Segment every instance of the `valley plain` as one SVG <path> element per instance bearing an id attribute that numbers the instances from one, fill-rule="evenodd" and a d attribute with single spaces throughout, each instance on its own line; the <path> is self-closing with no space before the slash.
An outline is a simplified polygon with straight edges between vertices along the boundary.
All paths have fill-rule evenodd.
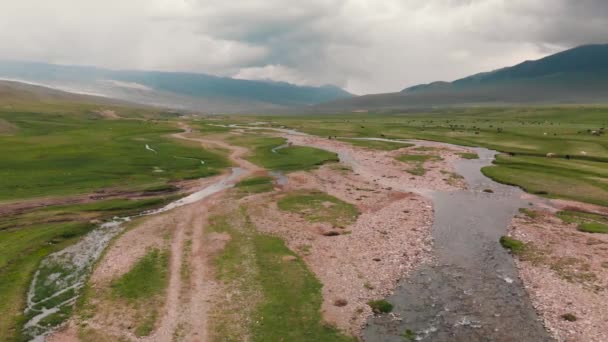
<path id="1" fill-rule="evenodd" d="M 471 264 L 438 265 L 443 248 L 438 203 L 440 196 L 473 196 L 471 201 L 512 203 L 494 214 L 472 213 L 469 225 L 480 231 L 461 231 L 466 252 L 462 259 L 492 257 L 502 274 L 483 273 L 506 290 L 520 293 L 510 300 L 521 315 L 534 321 L 524 333 L 545 338 L 597 341 L 606 339 L 603 327 L 607 286 L 608 138 L 604 133 L 608 109 L 601 106 L 524 107 L 452 109 L 386 114 L 255 116 L 213 116 L 122 105 L 95 104 L 82 100 L 3 98 L 0 113 L 0 154 L 2 158 L 0 189 L 0 315 L 0 340 L 27 340 L 42 335 L 53 341 L 175 340 L 330 341 L 358 340 L 381 331 L 392 340 L 428 338 L 446 333 L 476 339 L 475 331 L 490 332 L 501 324 L 514 324 L 512 319 L 475 318 L 476 310 L 454 318 L 441 313 L 442 321 L 404 321 L 403 283 L 428 266 L 442 276 Z M 488 296 L 471 283 L 470 293 Z M 505 314 L 497 307 L 496 318 Z M 87 262 L 76 263 L 85 254 Z"/>

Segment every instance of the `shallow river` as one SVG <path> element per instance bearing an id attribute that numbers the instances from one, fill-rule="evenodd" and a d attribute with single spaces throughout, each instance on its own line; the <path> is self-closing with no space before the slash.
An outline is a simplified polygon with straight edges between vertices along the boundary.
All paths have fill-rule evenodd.
<path id="1" fill-rule="evenodd" d="M 482 167 L 490 165 L 496 152 L 476 147 L 480 160 L 459 160 L 455 166 L 458 173 L 465 177 L 469 189 L 451 192 L 434 192 L 430 195 L 434 204 L 434 222 L 432 230 L 436 262 L 422 267 L 402 281 L 388 301 L 394 304 L 393 315 L 371 316 L 363 333 L 365 341 L 405 341 L 409 340 L 432 341 L 551 341 L 533 308 L 519 278 L 512 258 L 498 243 L 518 209 L 529 204 L 520 199 L 522 191 L 518 188 L 497 183 L 484 176 L 480 171 Z M 490 188 L 492 193 L 483 191 Z"/>

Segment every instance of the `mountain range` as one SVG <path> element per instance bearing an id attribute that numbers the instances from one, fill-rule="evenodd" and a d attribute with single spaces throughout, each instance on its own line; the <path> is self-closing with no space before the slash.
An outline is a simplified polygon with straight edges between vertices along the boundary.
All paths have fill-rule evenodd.
<path id="1" fill-rule="evenodd" d="M 586 45 L 567 50 L 535 61 L 526 61 L 514 66 L 477 74 L 450 82 L 441 81 L 409 87 L 399 92 L 369 95 L 336 100 L 316 106 L 315 111 L 337 111 L 396 110 L 412 108 L 452 106 L 538 104 L 608 103 L 608 44 L 603 45 Z"/>
<path id="2" fill-rule="evenodd" d="M 526 61 L 517 65 L 477 74 L 450 82 L 440 81 L 408 87 L 399 92 L 391 93 L 355 96 L 335 86 L 312 87 L 295 85 L 283 82 L 245 80 L 194 73 L 147 71 L 114 70 L 91 67 L 59 65 L 27 62 L 0 61 L 0 79 L 15 80 L 66 91 L 117 99 L 130 102 L 210 113 L 322 112 L 379 111 L 397 111 L 409 109 L 462 106 L 534 105 L 541 104 L 581 104 L 608 103 L 608 44 L 579 46 L 535 61 Z"/>
<path id="3" fill-rule="evenodd" d="M 304 107 L 333 100 L 352 97 L 351 94 L 335 86 L 326 86 L 316 87 L 295 85 L 283 82 L 246 80 L 195 73 L 147 71 L 113 70 L 93 67 L 62 65 L 15 61 L 0 61 L 0 78 L 8 80 L 21 81 L 71 92 L 102 96 L 139 103 L 181 109 L 189 109 L 212 113 L 225 113 L 281 111 L 291 107 Z"/>

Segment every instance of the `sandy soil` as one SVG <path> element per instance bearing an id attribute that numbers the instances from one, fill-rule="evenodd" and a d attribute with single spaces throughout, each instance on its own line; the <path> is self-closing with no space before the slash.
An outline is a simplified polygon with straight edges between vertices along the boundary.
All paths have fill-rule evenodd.
<path id="1" fill-rule="evenodd" d="M 357 206 L 361 214 L 356 223 L 342 230 L 327 224 L 318 223 L 312 224 L 297 215 L 283 212 L 276 207 L 277 196 L 250 201 L 252 220 L 260 230 L 281 236 L 292 250 L 296 251 L 305 261 L 323 284 L 323 310 L 324 318 L 346 332 L 357 336 L 372 310 L 366 304 L 369 300 L 385 298 L 395 287 L 397 282 L 415 267 L 430 259 L 432 241 L 430 236 L 433 214 L 431 201 L 417 193 L 426 194 L 433 190 L 453 190 L 465 186 L 463 181 L 446 178 L 446 172 L 453 172 L 452 163 L 458 157 L 455 152 L 467 151 L 442 149 L 421 152 L 409 147 L 395 151 L 377 151 L 354 147 L 348 143 L 315 137 L 287 135 L 287 139 L 295 145 L 311 146 L 339 153 L 343 165 L 326 165 L 315 171 L 290 173 L 284 191 L 307 189 L 320 190 Z M 414 176 L 403 171 L 408 166 L 393 158 L 405 152 L 412 154 L 438 154 L 443 160 L 425 163 L 426 175 Z M 342 234 L 335 236 L 326 236 L 331 230 Z M 352 171 L 345 170 L 344 166 L 350 167 Z"/>
<path id="2" fill-rule="evenodd" d="M 321 190 L 357 206 L 361 213 L 356 223 L 343 229 L 322 223 L 311 224 L 297 214 L 283 212 L 277 208 L 275 200 L 280 196 L 262 197 L 249 203 L 252 220 L 260 231 L 278 235 L 285 240 L 289 248 L 299 254 L 323 284 L 323 312 L 325 320 L 354 335 L 358 335 L 371 310 L 366 304 L 369 300 L 383 298 L 393 290 L 397 281 L 414 267 L 429 259 L 431 242 L 429 234 L 432 221 L 432 209 L 429 201 L 418 195 L 387 190 L 374 190 L 373 184 L 362 181 L 352 174 L 347 175 L 332 170 L 330 165 L 312 173 L 301 172 L 290 174 L 285 191 L 308 189 Z M 325 236 L 331 231 L 341 234 L 336 236 Z M 346 304 L 336 305 L 337 301 L 345 301 Z"/>
<path id="3" fill-rule="evenodd" d="M 521 241 L 532 244 L 531 252 L 527 253 L 516 259 L 521 277 L 531 297 L 533 304 L 543 319 L 551 334 L 559 341 L 608 341 L 608 330 L 605 325 L 608 319 L 608 236 L 603 234 L 590 234 L 577 231 L 575 224 L 568 224 L 555 217 L 551 211 L 542 210 L 536 218 L 520 215 L 513 219 L 510 229 L 510 234 Z M 563 318 L 567 313 L 576 316 L 576 321 L 572 322 Z M 569 201 L 567 207 L 572 207 L 574 203 Z M 578 204 L 574 207 L 579 207 L 585 204 Z"/>

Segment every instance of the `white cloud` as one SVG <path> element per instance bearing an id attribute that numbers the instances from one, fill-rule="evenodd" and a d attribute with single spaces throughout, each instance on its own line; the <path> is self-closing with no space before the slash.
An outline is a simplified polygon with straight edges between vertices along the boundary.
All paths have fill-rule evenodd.
<path id="1" fill-rule="evenodd" d="M 192 71 L 245 78 L 271 79 L 303 84 L 335 84 L 357 93 L 396 91 L 413 84 L 438 80 L 448 80 L 542 56 L 583 43 L 602 42 L 608 34 L 608 3 L 604 0 L 509 0 L 310 0 L 306 1 L 258 0 L 227 1 L 223 0 L 53 0 L 0 0 L 0 58 L 37 60 L 58 63 L 93 65 L 116 68 Z"/>

